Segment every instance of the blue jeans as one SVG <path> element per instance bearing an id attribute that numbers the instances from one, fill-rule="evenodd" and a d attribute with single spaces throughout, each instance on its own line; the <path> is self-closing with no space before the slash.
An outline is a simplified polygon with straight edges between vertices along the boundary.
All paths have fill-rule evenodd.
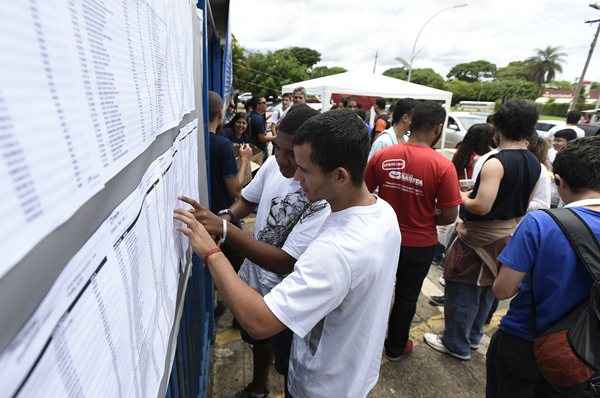
<path id="1" fill-rule="evenodd" d="M 490 286 L 486 287 L 481 287 L 458 282 L 446 281 L 445 292 L 446 301 L 444 310 L 445 322 L 445 329 L 442 337 L 442 341 L 448 350 L 461 355 L 470 355 L 471 351 L 470 346 L 479 344 L 482 337 L 484 324 L 487 318 L 494 299 Z"/>

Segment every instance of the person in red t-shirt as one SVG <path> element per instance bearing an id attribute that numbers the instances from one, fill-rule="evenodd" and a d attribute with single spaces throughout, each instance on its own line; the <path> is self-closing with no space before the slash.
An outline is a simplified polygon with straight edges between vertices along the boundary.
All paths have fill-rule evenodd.
<path id="1" fill-rule="evenodd" d="M 365 180 L 370 191 L 378 189 L 379 195 L 391 205 L 397 214 L 402 236 L 401 251 L 396 279 L 395 298 L 389 321 L 387 338 L 385 344 L 385 355 L 391 360 L 395 360 L 412 351 L 413 343 L 409 338 L 409 329 L 416 310 L 417 299 L 433 258 L 437 237 L 436 225 L 448 225 L 455 221 L 461 200 L 458 178 L 454 165 L 447 159 L 432 148 L 440 138 L 446 114 L 441 106 L 433 102 L 423 102 L 416 105 L 413 111 L 410 139 L 407 144 L 390 146 L 376 153 L 370 160 L 366 168 Z"/>

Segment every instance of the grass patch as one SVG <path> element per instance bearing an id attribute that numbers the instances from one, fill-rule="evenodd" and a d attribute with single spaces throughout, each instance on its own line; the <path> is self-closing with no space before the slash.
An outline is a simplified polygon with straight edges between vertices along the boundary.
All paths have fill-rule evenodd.
<path id="1" fill-rule="evenodd" d="M 553 120 L 565 122 L 566 121 L 565 117 L 556 116 L 550 115 L 540 115 L 539 118 L 541 120 Z"/>

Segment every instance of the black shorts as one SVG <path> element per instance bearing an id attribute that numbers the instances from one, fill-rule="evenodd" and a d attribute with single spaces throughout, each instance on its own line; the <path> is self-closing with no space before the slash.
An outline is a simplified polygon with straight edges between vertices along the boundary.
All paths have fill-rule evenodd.
<path id="1" fill-rule="evenodd" d="M 293 333 L 290 329 L 286 329 L 279 333 L 267 339 L 259 340 L 252 338 L 242 327 L 240 330 L 242 340 L 251 345 L 263 345 L 270 344 L 274 354 L 274 367 L 277 372 L 282 375 L 287 376 L 290 356 Z"/>

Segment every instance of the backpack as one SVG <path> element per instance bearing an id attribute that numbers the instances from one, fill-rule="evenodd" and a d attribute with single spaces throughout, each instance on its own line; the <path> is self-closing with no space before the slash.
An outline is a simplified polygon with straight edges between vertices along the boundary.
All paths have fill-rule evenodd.
<path id="1" fill-rule="evenodd" d="M 578 259 L 578 263 L 583 264 L 593 281 L 589 298 L 541 334 L 535 333 L 535 306 L 533 292 L 533 277 L 532 281 L 532 294 L 534 345 L 534 354 L 538 368 L 543 376 L 554 388 L 558 392 L 567 396 L 584 397 L 600 397 L 600 244 L 588 226 L 577 213 L 568 208 L 543 210 L 551 216 L 567 238 Z"/>

